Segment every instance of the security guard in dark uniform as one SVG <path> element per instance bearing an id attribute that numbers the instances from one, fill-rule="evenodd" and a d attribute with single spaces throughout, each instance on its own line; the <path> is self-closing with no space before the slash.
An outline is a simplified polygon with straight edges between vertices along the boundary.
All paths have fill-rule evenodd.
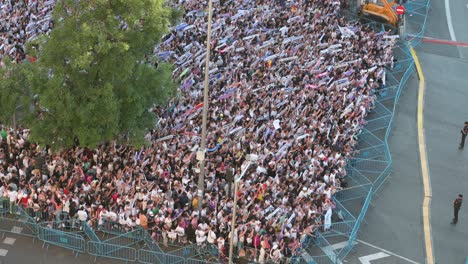
<path id="1" fill-rule="evenodd" d="M 458 220 L 458 214 L 462 204 L 463 199 L 463 195 L 461 194 L 459 194 L 457 198 L 455 200 L 453 205 L 454 209 L 454 217 L 452 223 L 453 225 L 457 224 Z"/>
<path id="2" fill-rule="evenodd" d="M 468 132 L 468 121 L 464 123 L 464 127 L 461 130 L 462 137 L 461 142 L 459 148 L 459 149 L 463 149 L 464 148 L 465 140 L 467 136 Z"/>

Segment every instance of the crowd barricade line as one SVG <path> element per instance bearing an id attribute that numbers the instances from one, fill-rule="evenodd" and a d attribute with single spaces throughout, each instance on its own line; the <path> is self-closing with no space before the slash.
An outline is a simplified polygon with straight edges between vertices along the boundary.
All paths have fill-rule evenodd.
<path id="1" fill-rule="evenodd" d="M 206 261 L 208 260 L 196 259 L 185 259 L 185 262 L 183 263 L 190 264 L 217 264 L 220 262 Z"/>
<path id="2" fill-rule="evenodd" d="M 362 173 L 376 173 L 380 174 L 381 173 L 386 169 L 388 165 L 387 161 L 374 160 L 364 159 L 359 159 L 361 160 L 357 160 L 354 167 Z"/>
<path id="3" fill-rule="evenodd" d="M 145 230 L 141 229 L 136 229 L 127 233 L 121 234 L 117 236 L 107 239 L 103 241 L 105 243 L 117 245 L 128 246 L 135 244 L 143 240 L 144 238 L 143 231 Z"/>
<path id="4" fill-rule="evenodd" d="M 168 263 L 181 264 L 185 263 L 185 258 L 177 256 L 154 251 L 150 250 L 143 249 L 139 249 L 138 252 L 138 261 L 141 263 L 151 264 L 156 263 Z"/>
<path id="5" fill-rule="evenodd" d="M 95 232 L 88 224 L 89 223 L 84 222 L 83 224 L 82 222 L 82 227 L 83 231 L 86 235 L 90 241 L 94 241 L 99 242 L 101 241 Z"/>
<path id="6" fill-rule="evenodd" d="M 54 245 L 68 249 L 74 251 L 78 256 L 78 253 L 85 252 L 86 248 L 85 241 L 83 237 L 77 234 L 72 233 L 68 233 L 61 231 L 45 227 L 38 225 L 38 236 L 39 240 L 43 241 L 43 249 L 45 246 L 48 250 L 49 245 Z"/>
<path id="7" fill-rule="evenodd" d="M 373 132 L 379 130 L 384 129 L 387 127 L 388 127 L 391 117 L 391 115 L 386 115 L 388 116 L 385 116 L 374 119 L 367 121 L 366 126 L 366 127 L 368 130 Z"/>
<path id="8" fill-rule="evenodd" d="M 374 182 L 373 187 L 374 185 L 374 189 L 373 190 L 375 194 L 377 191 L 383 184 L 387 179 L 387 176 L 389 176 L 392 170 L 392 163 L 389 163 L 385 170 L 380 174 Z"/>
<path id="9" fill-rule="evenodd" d="M 336 207 L 334 211 L 336 211 L 340 220 L 343 222 L 351 221 L 355 221 L 356 219 L 349 211 L 338 199 L 334 198 L 333 199 Z"/>
<path id="10" fill-rule="evenodd" d="M 163 254 L 164 253 L 156 241 L 155 242 L 150 234 L 150 233 L 145 231 L 143 235 L 143 239 L 145 243 L 146 247 L 147 247 L 151 250 L 157 253 L 159 253 Z"/>
<path id="11" fill-rule="evenodd" d="M 364 146 L 371 146 L 371 147 L 380 145 L 384 144 L 384 141 L 383 141 L 372 133 L 366 129 L 363 129 L 361 133 L 358 136 L 358 140 L 359 144 L 356 148 L 356 151 L 360 151 L 362 150 L 361 146 L 365 143 L 368 144 Z"/>
<path id="12" fill-rule="evenodd" d="M 359 151 L 356 155 L 355 158 L 358 159 L 376 159 L 383 156 L 385 153 L 385 146 L 386 145 L 382 144 L 380 145 L 379 145 L 362 149 L 359 149 Z"/>
<path id="13" fill-rule="evenodd" d="M 106 243 L 104 242 L 91 241 L 87 241 L 87 254 L 94 256 L 96 261 L 96 257 L 101 257 L 121 260 L 133 262 L 137 260 L 137 253 L 136 248 Z"/>
<path id="14" fill-rule="evenodd" d="M 197 248 L 198 248 L 196 244 L 191 244 L 191 245 L 181 248 L 168 252 L 168 254 L 177 256 L 187 258 L 197 255 Z"/>
<path id="15" fill-rule="evenodd" d="M 374 105 L 374 109 L 372 109 L 372 112 L 377 115 L 380 116 L 384 116 L 391 115 L 392 113 L 390 110 L 381 103 L 378 101 L 376 101 Z"/>
<path id="16" fill-rule="evenodd" d="M 113 235 L 117 236 L 130 232 L 136 228 L 134 227 L 130 227 L 125 225 L 121 225 L 121 224 L 115 221 L 105 220 L 104 219 L 102 224 L 98 226 L 97 230 L 107 235 L 108 236 Z"/>
<path id="17" fill-rule="evenodd" d="M 37 225 L 33 223 L 27 222 L 17 219 L 5 217 L 2 217 L 2 219 L 0 219 L 0 231 L 3 233 L 8 233 L 19 234 L 25 236 L 30 237 L 34 239 L 33 241 L 34 241 L 38 234 L 38 232 Z"/>
<path id="18" fill-rule="evenodd" d="M 414 0 L 405 4 L 407 9 L 406 18 L 407 35 L 406 37 L 408 42 L 414 47 L 420 45 L 424 36 L 426 30 L 428 14 L 431 8 L 431 0 Z"/>
<path id="19" fill-rule="evenodd" d="M 382 102 L 384 102 L 391 99 L 394 99 L 397 93 L 399 87 L 397 86 L 399 85 L 389 85 L 385 86 L 377 91 L 377 97 L 378 95 L 377 101 Z M 393 78 L 394 78 L 393 75 L 389 75 Z M 389 83 L 389 80 L 387 80 L 387 84 Z"/>

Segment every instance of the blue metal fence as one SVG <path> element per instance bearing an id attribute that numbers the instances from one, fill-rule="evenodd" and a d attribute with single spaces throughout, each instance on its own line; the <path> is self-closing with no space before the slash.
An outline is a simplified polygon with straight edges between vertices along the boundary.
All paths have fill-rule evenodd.
<path id="1" fill-rule="evenodd" d="M 137 261 L 137 251 L 135 248 L 126 246 L 107 243 L 103 242 L 89 241 L 87 243 L 87 253 L 96 257 L 94 258 L 101 257 L 115 259 L 127 261 Z"/>
<path id="2" fill-rule="evenodd" d="M 85 251 L 85 241 L 82 235 L 73 233 L 69 233 L 47 227 L 42 226 L 37 224 L 38 232 L 38 236 L 39 240 L 43 241 L 43 248 L 46 247 L 48 248 L 50 244 L 54 245 L 69 249 L 77 253 Z"/>
<path id="3" fill-rule="evenodd" d="M 406 36 L 408 43 L 414 47 L 419 45 L 422 41 L 426 30 L 427 18 L 429 13 L 431 9 L 431 0 L 409 0 L 405 5 L 407 11 L 406 14 Z"/>
<path id="4" fill-rule="evenodd" d="M 146 263 L 150 264 L 157 263 L 175 263 L 173 264 L 181 263 L 185 263 L 185 258 L 178 256 L 157 252 L 150 250 L 141 249 L 139 250 L 138 251 L 138 261 L 142 263 Z"/>

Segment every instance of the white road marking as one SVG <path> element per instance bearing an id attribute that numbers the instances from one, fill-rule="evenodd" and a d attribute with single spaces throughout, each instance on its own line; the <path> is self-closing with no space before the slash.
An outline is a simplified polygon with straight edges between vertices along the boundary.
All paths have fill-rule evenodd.
<path id="1" fill-rule="evenodd" d="M 422 264 L 415 261 L 409 259 L 397 254 L 384 249 L 374 245 L 358 239 L 356 241 L 363 244 L 368 246 L 379 250 L 388 254 L 396 257 L 406 261 L 413 264 Z"/>
<path id="2" fill-rule="evenodd" d="M 348 245 L 348 241 L 345 241 L 331 245 L 327 247 L 326 248 L 330 247 L 331 249 L 336 250 L 346 247 Z M 358 243 L 356 242 L 354 240 L 353 245 L 355 245 Z"/>
<path id="3" fill-rule="evenodd" d="M 0 249 L 0 256 L 4 256 L 3 257 L 7 255 L 8 251 L 9 250 L 4 249 Z"/>
<path id="4" fill-rule="evenodd" d="M 14 244 L 16 240 L 15 238 L 7 237 L 6 237 L 3 242 L 5 244 L 12 245 Z"/>
<path id="5" fill-rule="evenodd" d="M 20 234 L 22 232 L 23 228 L 21 227 L 14 226 L 11 230 L 12 233 Z"/>
<path id="6" fill-rule="evenodd" d="M 449 1 L 451 0 L 445 0 L 445 5 L 446 17 L 449 31 L 450 37 L 452 41 L 456 41 L 456 38 L 452 22 L 452 18 L 450 9 L 450 5 Z"/>
<path id="7" fill-rule="evenodd" d="M 370 261 L 379 259 L 391 256 L 383 252 L 379 252 L 377 253 L 365 256 L 359 258 L 359 261 L 363 264 L 371 264 L 371 262 Z"/>
<path id="8" fill-rule="evenodd" d="M 336 259 L 336 264 L 343 264 L 343 263 L 339 258 L 338 260 L 337 256 L 334 251 L 332 247 L 333 246 L 327 246 L 322 249 L 324 253 L 332 259 Z"/>

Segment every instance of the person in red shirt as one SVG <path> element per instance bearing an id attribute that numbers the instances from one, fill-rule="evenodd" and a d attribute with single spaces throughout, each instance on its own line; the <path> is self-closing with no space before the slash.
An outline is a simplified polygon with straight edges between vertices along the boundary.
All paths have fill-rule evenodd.
<path id="1" fill-rule="evenodd" d="M 27 208 L 28 206 L 29 195 L 28 193 L 24 193 L 21 199 L 21 202 L 24 208 Z"/>

